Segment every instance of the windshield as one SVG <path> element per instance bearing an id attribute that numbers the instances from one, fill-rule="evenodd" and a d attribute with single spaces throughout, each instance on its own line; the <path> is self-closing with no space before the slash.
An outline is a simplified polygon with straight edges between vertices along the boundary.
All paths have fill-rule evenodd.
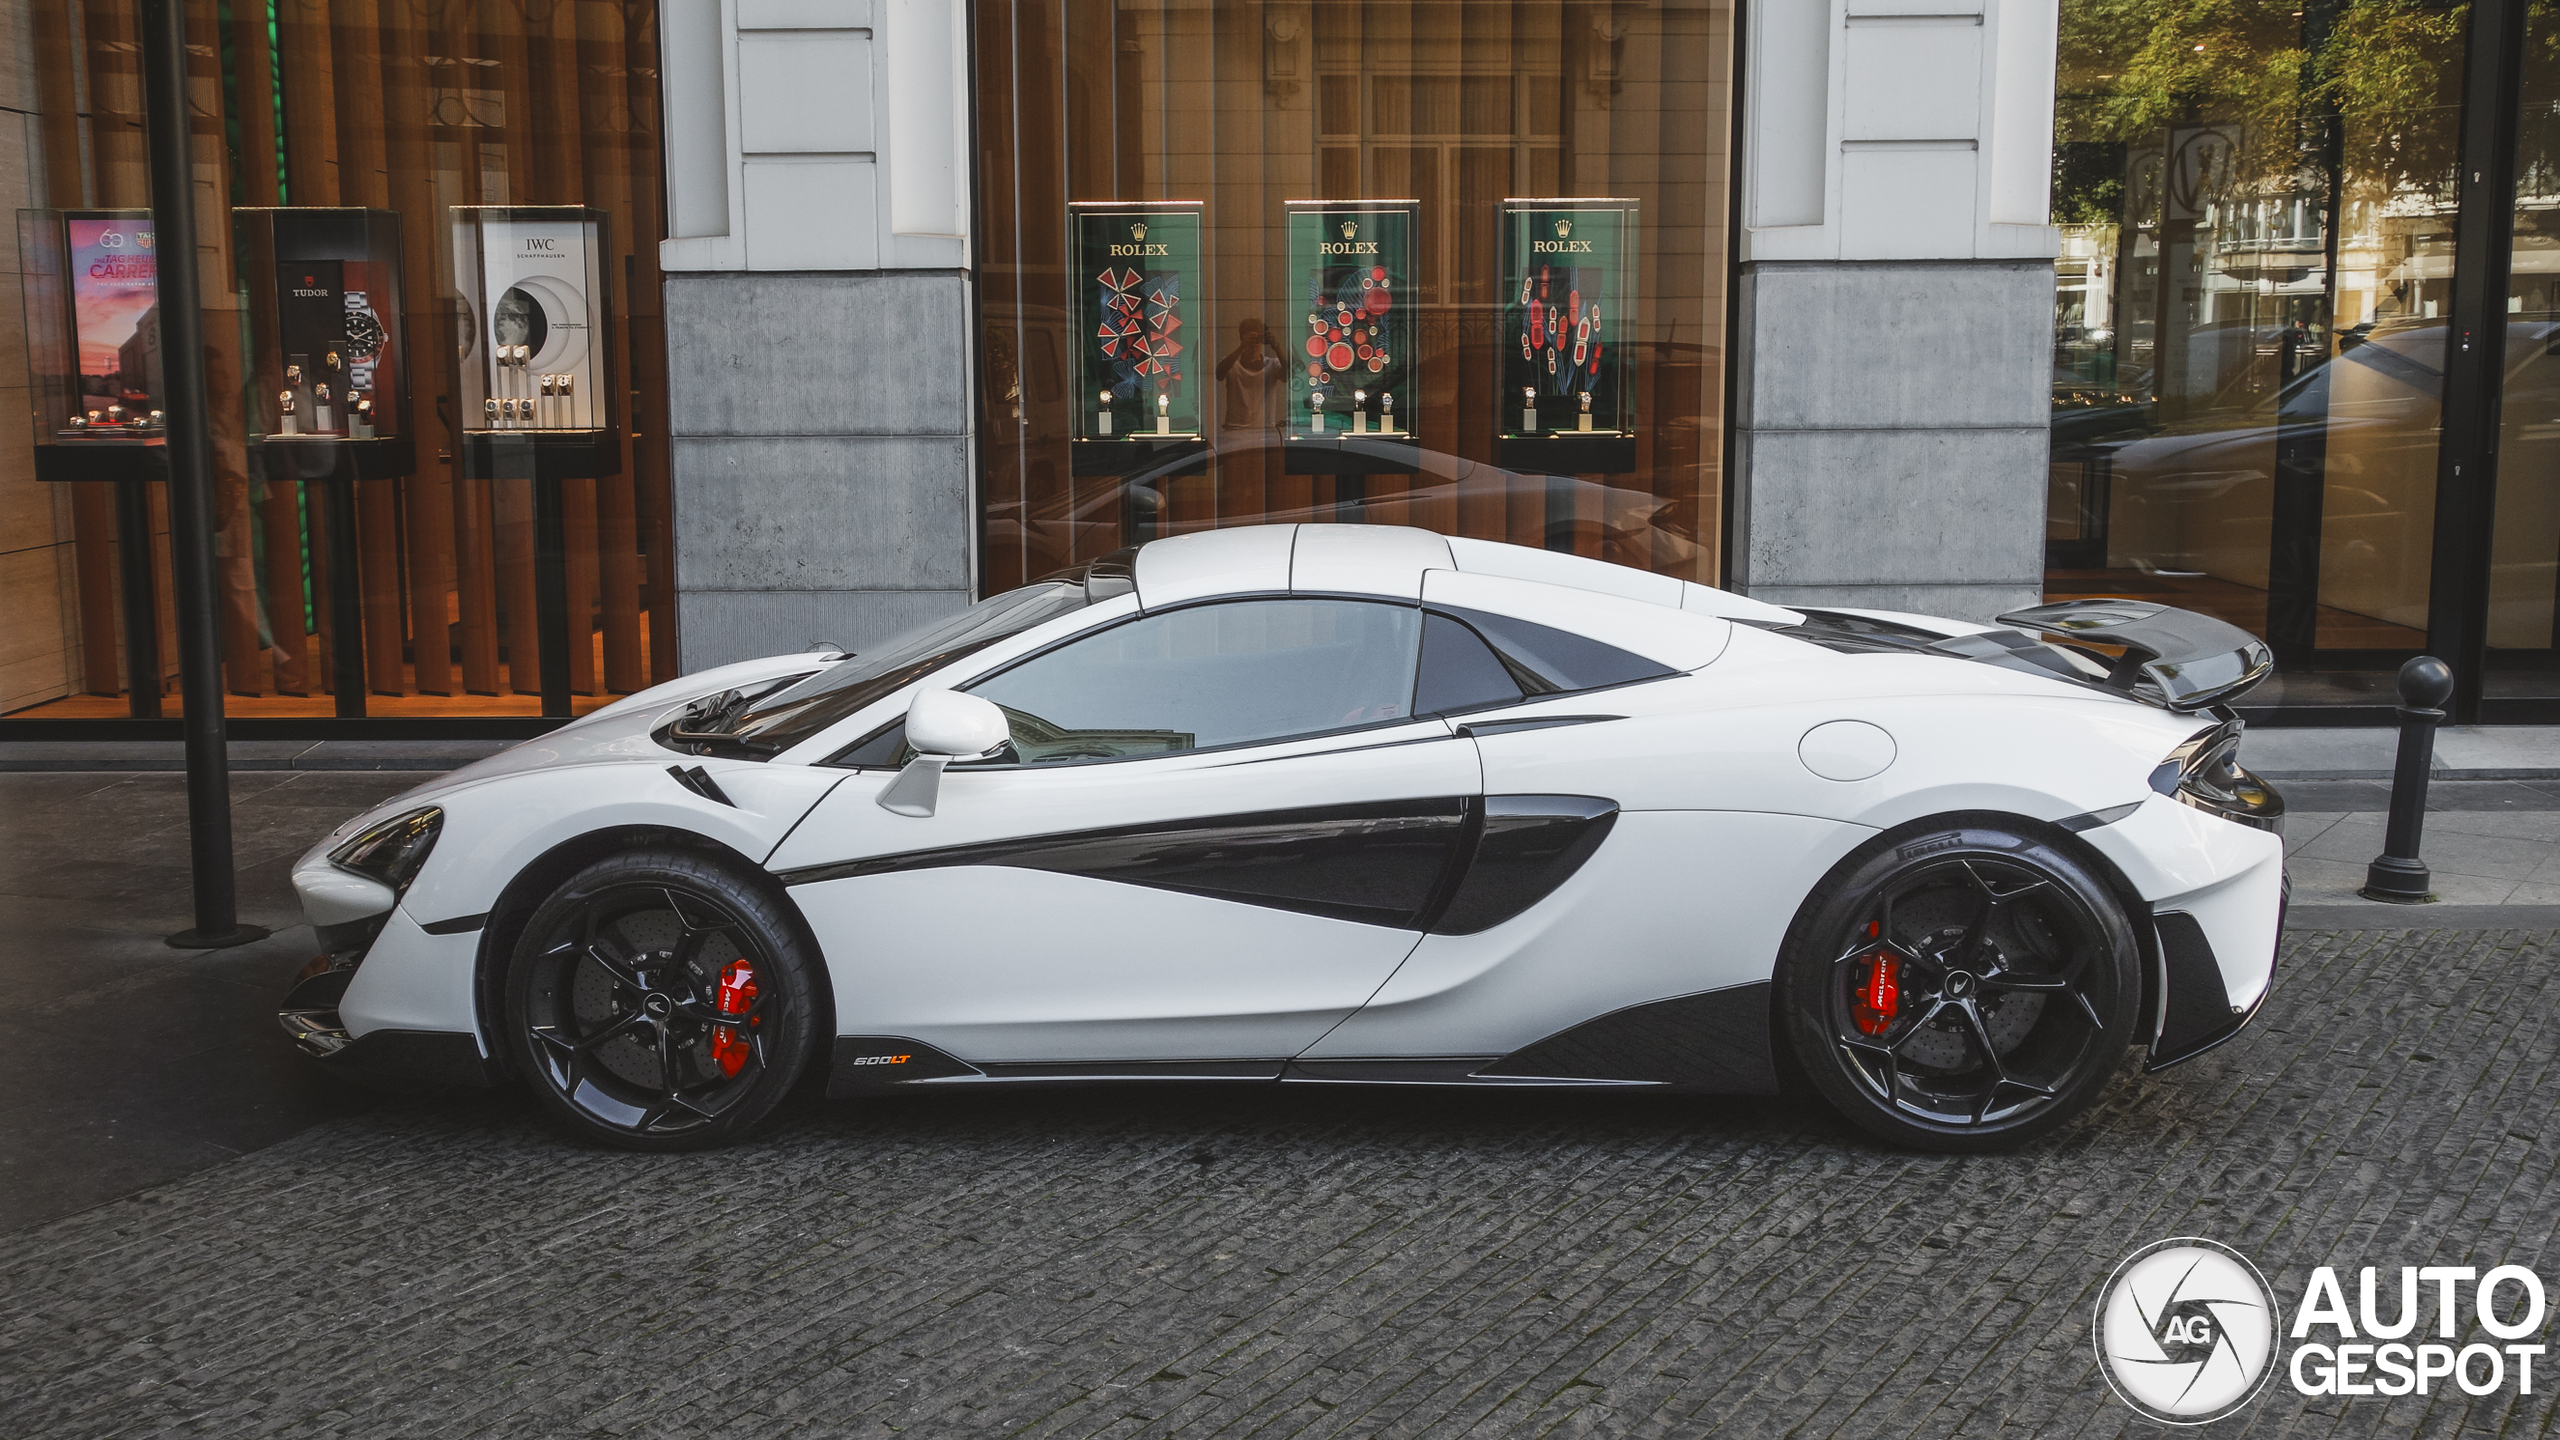
<path id="1" fill-rule="evenodd" d="M 768 695 L 743 696 L 734 691 L 699 703 L 671 727 L 671 738 L 691 746 L 726 749 L 759 757 L 779 753 L 953 661 L 1051 619 L 1086 607 L 1096 597 L 1081 580 L 1043 581 L 984 600 L 953 615 L 925 624 Z"/>

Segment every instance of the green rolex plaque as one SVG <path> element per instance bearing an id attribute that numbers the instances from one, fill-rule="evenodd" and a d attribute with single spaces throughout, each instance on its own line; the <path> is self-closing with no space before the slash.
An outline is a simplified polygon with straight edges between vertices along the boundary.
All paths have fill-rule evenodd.
<path id="1" fill-rule="evenodd" d="M 1299 378 L 1291 387 L 1290 436 L 1363 435 L 1409 438 L 1415 398 L 1409 387 L 1419 362 L 1414 341 L 1419 290 L 1414 281 L 1414 248 L 1418 227 L 1418 201 L 1291 201 L 1287 208 L 1290 297 L 1273 330 L 1284 351 L 1293 351 Z"/>
<path id="2" fill-rule="evenodd" d="M 1502 202 L 1502 329 L 1497 339 L 1500 370 L 1498 434 L 1507 440 L 1626 437 L 1636 422 L 1630 361 L 1637 314 L 1638 203 L 1628 199 L 1513 199 Z"/>
<path id="3" fill-rule="evenodd" d="M 1198 296 L 1202 284 L 1200 202 L 1081 202 L 1071 205 L 1074 265 L 1071 284 L 1077 307 L 1073 332 L 1078 338 L 1076 439 L 1088 441 L 1142 441 L 1157 437 L 1198 438 L 1202 429 L 1200 387 L 1193 382 L 1191 313 L 1184 295 Z"/>

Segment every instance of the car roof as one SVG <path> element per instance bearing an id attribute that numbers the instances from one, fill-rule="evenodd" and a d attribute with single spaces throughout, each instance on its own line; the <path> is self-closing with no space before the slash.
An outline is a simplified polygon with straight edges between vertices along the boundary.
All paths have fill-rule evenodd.
<path id="1" fill-rule="evenodd" d="M 1133 577 L 1141 606 L 1151 610 L 1227 594 L 1344 593 L 1420 598 L 1425 571 L 1442 569 L 1559 586 L 1726 618 L 1793 624 L 1804 618 L 1796 612 L 1706 586 L 1590 558 L 1501 542 L 1445 536 L 1415 527 L 1356 524 L 1281 524 L 1224 528 L 1155 540 L 1137 548 Z"/>

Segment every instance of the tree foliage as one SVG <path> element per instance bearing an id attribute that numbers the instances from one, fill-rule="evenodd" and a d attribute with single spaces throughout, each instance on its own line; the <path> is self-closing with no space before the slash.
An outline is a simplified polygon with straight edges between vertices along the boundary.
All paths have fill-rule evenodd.
<path id="1" fill-rule="evenodd" d="M 2411 192 L 2442 192 L 2456 159 L 2459 90 L 2468 6 L 2455 0 L 2062 0 L 2058 64 L 2057 151 L 2082 146 L 2158 147 L 2171 128 L 2208 125 L 2224 130 L 2233 142 L 2223 184 L 2261 194 L 2326 185 L 2322 170 L 2336 162 L 2346 187 L 2376 201 Z M 2086 150 L 2071 164 L 2056 163 L 2056 213 L 2066 223 L 2095 221 L 2104 196 L 2093 191 Z"/>

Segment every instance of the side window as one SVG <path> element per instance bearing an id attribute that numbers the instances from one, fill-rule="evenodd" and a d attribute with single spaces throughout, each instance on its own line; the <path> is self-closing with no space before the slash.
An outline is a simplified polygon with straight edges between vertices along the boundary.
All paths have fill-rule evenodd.
<path id="1" fill-rule="evenodd" d="M 1504 662 L 1511 676 L 1529 696 L 1587 690 L 1667 677 L 1676 673 L 1667 666 L 1582 635 L 1506 616 L 1477 611 L 1452 609 L 1450 613 L 1476 630 Z"/>
<path id="2" fill-rule="evenodd" d="M 1114 759 L 1294 738 L 1409 718 L 1422 619 L 1410 606 L 1326 599 L 1271 599 L 1204 605 L 1144 617 L 1071 642 L 967 688 L 1006 710 L 1021 761 L 1036 764 Z"/>
<path id="3" fill-rule="evenodd" d="M 1420 715 L 1450 714 L 1520 703 L 1528 693 L 1506 664 L 1475 631 L 1462 622 L 1437 612 L 1425 617 L 1415 710 Z"/>
<path id="4" fill-rule="evenodd" d="M 1474 611 L 1446 613 L 1431 611 L 1426 616 L 1415 711 L 1421 715 L 1453 714 L 1514 704 L 1540 696 L 1601 688 L 1667 676 L 1675 672 L 1655 662 L 1581 635 L 1509 617 Z"/>

